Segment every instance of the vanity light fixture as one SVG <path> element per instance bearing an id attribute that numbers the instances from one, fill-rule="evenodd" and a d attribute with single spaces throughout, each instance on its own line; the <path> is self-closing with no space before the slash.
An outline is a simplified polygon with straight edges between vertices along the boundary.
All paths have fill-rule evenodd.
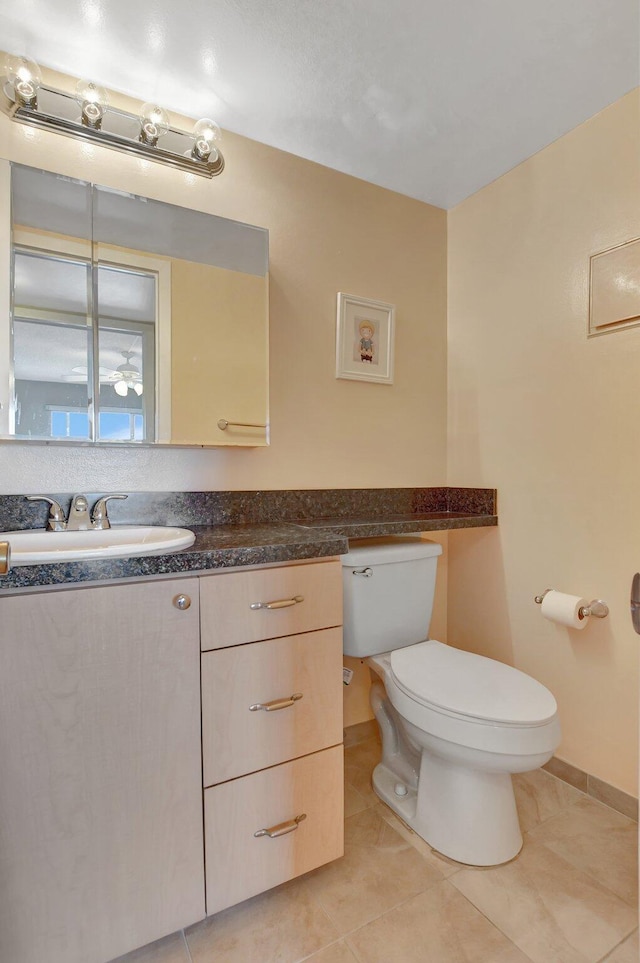
<path id="1" fill-rule="evenodd" d="M 6 57 L 0 97 L 0 107 L 13 120 L 23 124 L 91 141 L 179 169 L 210 178 L 221 173 L 224 168 L 224 159 L 220 151 L 220 129 L 209 117 L 198 121 L 191 132 L 171 126 L 167 111 L 155 103 L 145 103 L 137 115 L 111 106 L 105 89 L 90 80 L 79 80 L 72 94 L 43 83 L 39 66 L 24 55 Z"/>

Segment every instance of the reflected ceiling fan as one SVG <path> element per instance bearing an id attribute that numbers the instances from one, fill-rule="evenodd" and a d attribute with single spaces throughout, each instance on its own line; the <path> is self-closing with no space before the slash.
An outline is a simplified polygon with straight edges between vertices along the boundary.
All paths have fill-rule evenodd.
<path id="1" fill-rule="evenodd" d="M 135 352 L 127 351 L 121 352 L 121 356 L 126 360 L 115 369 L 99 367 L 99 378 L 100 384 L 112 384 L 116 393 L 125 398 L 131 388 L 140 397 L 143 393 L 143 385 L 140 369 L 130 360 Z M 72 367 L 71 374 L 64 377 L 67 382 L 86 383 L 88 376 L 88 368 L 85 364 Z"/>

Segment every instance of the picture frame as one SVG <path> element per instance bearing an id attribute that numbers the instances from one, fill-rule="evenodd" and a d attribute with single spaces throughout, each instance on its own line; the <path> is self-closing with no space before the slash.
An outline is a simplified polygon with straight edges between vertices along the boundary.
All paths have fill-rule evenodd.
<path id="1" fill-rule="evenodd" d="M 395 331 L 395 305 L 377 300 L 350 295 L 340 292 L 337 297 L 336 358 L 336 378 L 341 379 L 374 382 L 381 384 L 393 384 L 394 343 Z"/>

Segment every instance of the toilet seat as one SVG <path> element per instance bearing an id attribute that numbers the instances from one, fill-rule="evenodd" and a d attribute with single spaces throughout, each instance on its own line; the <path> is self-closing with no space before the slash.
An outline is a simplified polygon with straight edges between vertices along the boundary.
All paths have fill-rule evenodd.
<path id="1" fill-rule="evenodd" d="M 513 728 L 527 728 L 547 725 L 556 717 L 557 707 L 555 699 L 546 687 L 519 670 L 491 659 L 461 650 L 434 640 L 428 640 L 390 652 L 390 673 L 395 684 L 408 698 L 433 711 L 467 722 Z"/>

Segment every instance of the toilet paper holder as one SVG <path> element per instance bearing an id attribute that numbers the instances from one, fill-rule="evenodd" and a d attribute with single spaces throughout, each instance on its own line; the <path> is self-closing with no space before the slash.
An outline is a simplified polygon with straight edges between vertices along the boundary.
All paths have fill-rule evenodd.
<path id="1" fill-rule="evenodd" d="M 581 618 L 586 618 L 592 616 L 598 618 L 604 618 L 608 616 L 609 612 L 609 607 L 603 600 L 597 599 L 590 602 L 588 606 L 582 606 L 579 611 Z M 548 588 L 541 594 L 535 596 L 534 600 L 537 604 L 541 604 L 547 593 L 554 590 Z"/>

